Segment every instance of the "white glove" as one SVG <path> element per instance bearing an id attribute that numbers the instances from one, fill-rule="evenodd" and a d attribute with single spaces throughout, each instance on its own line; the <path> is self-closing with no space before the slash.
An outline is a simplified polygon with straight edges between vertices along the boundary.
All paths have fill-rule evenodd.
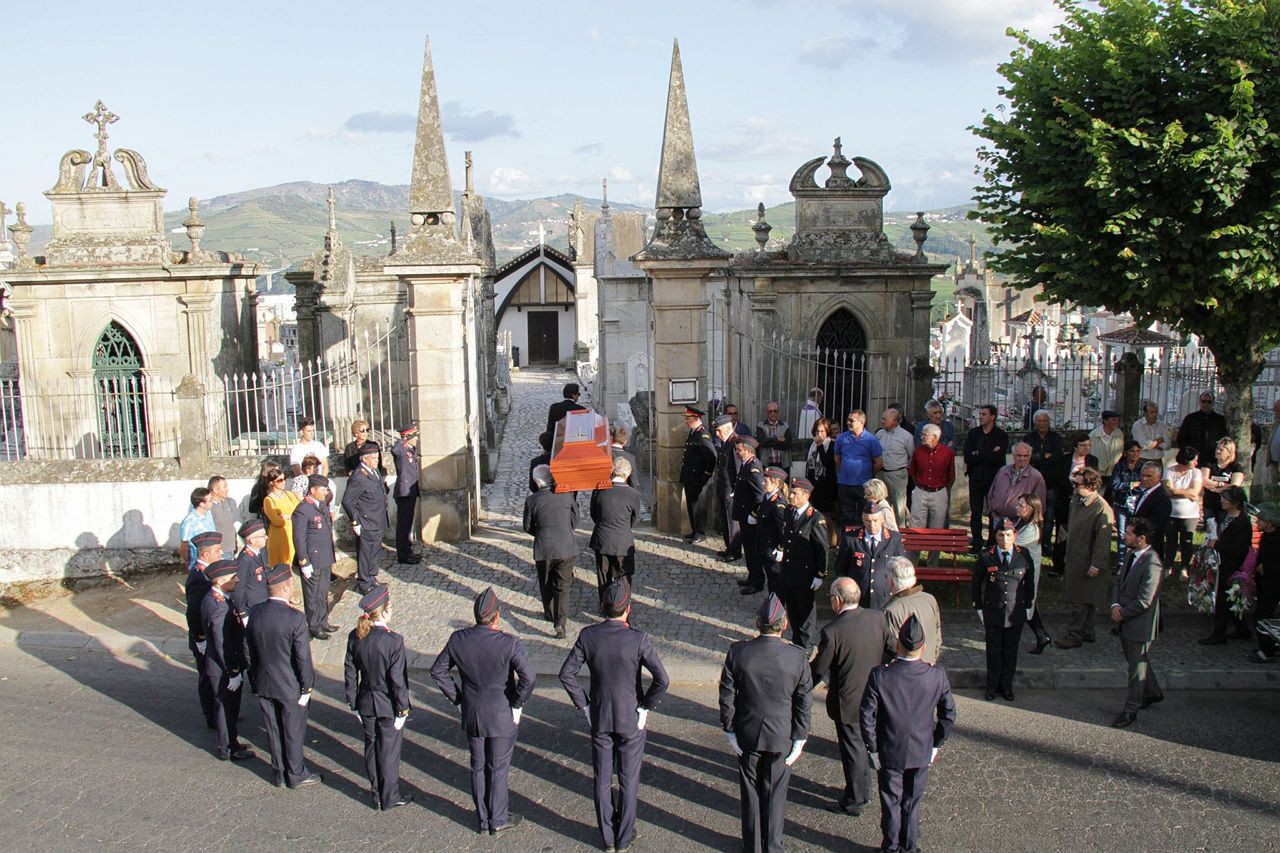
<path id="1" fill-rule="evenodd" d="M 743 755 L 743 751 L 734 732 L 725 732 L 731 749 L 736 756 L 740 757 Z"/>
<path id="2" fill-rule="evenodd" d="M 782 562 L 784 557 L 784 553 L 781 548 L 777 548 L 772 552 L 773 562 Z"/>
<path id="3" fill-rule="evenodd" d="M 353 523 L 353 530 L 356 535 L 359 536 L 361 535 L 361 525 L 357 523 Z"/>
<path id="4" fill-rule="evenodd" d="M 646 729 L 647 721 L 649 710 L 641 707 L 637 709 L 638 719 L 637 724 L 638 730 L 643 731 Z"/>
<path id="5" fill-rule="evenodd" d="M 249 614 L 245 613 L 240 616 L 240 620 L 243 627 L 247 628 L 247 625 L 249 621 Z"/>
<path id="6" fill-rule="evenodd" d="M 979 609 L 976 612 L 980 625 L 985 626 L 983 611 Z"/>
<path id="7" fill-rule="evenodd" d="M 881 769 L 879 757 L 877 752 L 869 752 L 868 755 L 873 768 L 877 770 Z"/>
<path id="8" fill-rule="evenodd" d="M 801 739 L 799 740 L 794 740 L 791 751 L 784 760 L 784 764 L 789 767 L 797 761 L 801 754 L 807 740 Z"/>
<path id="9" fill-rule="evenodd" d="M 407 720 L 407 714 L 402 716 L 397 716 L 393 722 L 393 726 L 396 731 L 402 730 Z"/>
<path id="10" fill-rule="evenodd" d="M 811 591 L 817 591 L 821 587 L 823 578 L 819 577 L 815 577 L 811 584 Z"/>
<path id="11" fill-rule="evenodd" d="M 352 710 L 353 713 L 362 724 L 363 722 L 363 717 L 357 708 Z"/>
<path id="12" fill-rule="evenodd" d="M 316 573 L 315 567 L 308 563 L 302 567 L 302 576 L 308 580 L 311 580 L 311 576 Z"/>
<path id="13" fill-rule="evenodd" d="M 1030 607 L 1026 609 L 1026 617 L 1028 620 L 1033 619 L 1034 607 Z"/>
<path id="14" fill-rule="evenodd" d="M 206 653 L 207 645 L 207 641 L 196 641 L 195 646 L 196 650 L 202 655 Z"/>
<path id="15" fill-rule="evenodd" d="M 934 746 L 931 750 L 930 765 L 932 765 L 940 749 Z"/>
<path id="16" fill-rule="evenodd" d="M 238 690 L 242 685 L 243 677 L 239 674 L 238 674 L 229 678 L 227 685 L 227 690 L 234 692 Z"/>
<path id="17" fill-rule="evenodd" d="M 587 722 L 589 727 L 591 726 L 591 720 L 590 709 L 589 705 L 583 707 L 584 716 Z"/>
<path id="18" fill-rule="evenodd" d="M 308 706 L 311 696 L 310 692 L 301 694 L 298 700 L 298 705 L 302 707 L 306 707 Z"/>
<path id="19" fill-rule="evenodd" d="M 517 708 L 513 707 L 511 710 L 513 721 L 514 724 L 519 725 L 522 715 L 522 708 Z"/>

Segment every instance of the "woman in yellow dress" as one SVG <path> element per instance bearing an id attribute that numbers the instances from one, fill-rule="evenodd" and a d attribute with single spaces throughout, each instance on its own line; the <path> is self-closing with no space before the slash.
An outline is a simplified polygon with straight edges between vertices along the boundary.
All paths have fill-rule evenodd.
<path id="1" fill-rule="evenodd" d="M 268 484 L 269 491 L 263 503 L 263 510 L 269 522 L 268 535 L 268 560 L 270 565 L 284 564 L 292 565 L 294 557 L 291 517 L 294 510 L 300 502 L 298 496 L 286 487 L 286 478 L 283 472 L 277 468 Z"/>

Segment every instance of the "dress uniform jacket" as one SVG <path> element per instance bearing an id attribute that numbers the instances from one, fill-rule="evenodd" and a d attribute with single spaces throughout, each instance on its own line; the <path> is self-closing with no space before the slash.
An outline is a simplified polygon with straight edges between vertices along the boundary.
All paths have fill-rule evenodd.
<path id="1" fill-rule="evenodd" d="M 583 629 L 559 672 L 560 681 L 577 708 L 589 707 L 592 731 L 632 735 L 638 731 L 637 708 L 654 709 L 669 686 L 669 679 L 648 635 L 619 619 L 610 619 Z M 582 688 L 577 677 L 584 663 L 588 665 L 591 675 L 589 693 Z M 651 682 L 646 691 L 643 684 L 641 668 L 650 672 Z"/>
<path id="2" fill-rule="evenodd" d="M 359 524 L 363 532 L 376 533 L 386 530 L 389 525 L 389 518 L 386 499 L 388 490 L 383 480 L 376 471 L 371 471 L 362 465 L 349 476 L 341 503 L 343 511 L 351 520 L 353 524 Z"/>
<path id="3" fill-rule="evenodd" d="M 956 719 L 956 707 L 945 671 L 920 661 L 898 658 L 873 670 L 869 678 L 860 709 L 860 725 L 867 752 L 878 753 L 881 768 L 889 769 L 909 769 L 929 766 L 932 749 L 943 745 Z"/>
<path id="4" fill-rule="evenodd" d="M 1001 567 L 999 548 L 984 548 L 973 571 L 972 596 L 974 608 L 982 612 L 983 624 L 987 626 L 1020 626 L 1026 622 L 1026 612 L 1035 600 L 1035 587 L 1034 570 L 1029 551 L 1025 548 L 1015 544 L 1011 548 L 1010 564 L 1008 568 Z"/>
<path id="5" fill-rule="evenodd" d="M 723 500 L 728 500 L 733 493 L 734 488 L 741 465 L 736 452 L 736 448 L 739 438 L 736 433 L 732 433 L 719 449 L 715 466 L 716 496 Z"/>
<path id="6" fill-rule="evenodd" d="M 578 519 L 578 509 L 574 493 L 556 493 L 549 487 L 530 495 L 524 503 L 523 529 L 534 536 L 533 557 L 535 561 L 567 560 L 576 558 L 579 551 L 574 532 Z"/>
<path id="7" fill-rule="evenodd" d="M 791 750 L 793 741 L 807 738 L 811 720 L 811 695 L 813 683 L 805 651 L 777 636 L 762 635 L 750 640 L 734 642 L 730 647 L 722 668 L 719 687 L 720 722 L 723 730 L 735 733 L 743 751 L 787 753 Z"/>
<path id="8" fill-rule="evenodd" d="M 205 596 L 201 606 L 201 620 L 207 643 L 204 659 L 204 675 L 216 680 L 224 675 L 233 676 L 242 672 L 246 667 L 244 630 L 239 620 L 232 615 L 225 596 L 211 588 Z"/>
<path id="9" fill-rule="evenodd" d="M 695 490 L 700 490 L 711 478 L 717 467 L 717 452 L 711 437 L 704 426 L 688 430 L 681 462 L 680 484 Z"/>
<path id="10" fill-rule="evenodd" d="M 859 586 L 861 593 L 861 606 L 882 611 L 890 597 L 890 586 L 887 574 L 887 565 L 890 558 L 904 555 L 902 540 L 898 532 L 882 529 L 876 545 L 872 547 L 867 533 L 863 528 L 846 527 L 842 535 L 836 560 L 835 569 L 837 576 L 851 576 Z"/>
<path id="11" fill-rule="evenodd" d="M 534 690 L 535 676 L 522 643 L 514 635 L 480 624 L 454 632 L 434 662 L 431 671 L 432 678 L 450 702 L 461 706 L 461 724 L 469 737 L 509 737 L 517 733 L 510 709 L 523 707 Z M 461 682 L 460 689 L 449 674 L 452 667 L 457 667 Z"/>
<path id="12" fill-rule="evenodd" d="M 327 506 L 319 506 L 308 499 L 301 502 L 292 514 L 292 526 L 295 556 L 300 563 L 304 560 L 318 571 L 328 571 L 336 561 L 336 557 L 332 527 L 332 520 Z M 347 505 L 344 497 L 344 510 Z"/>
<path id="13" fill-rule="evenodd" d="M 407 662 L 403 636 L 382 626 L 373 626 L 364 639 L 359 639 L 355 630 L 349 632 L 344 667 L 345 694 L 348 705 L 366 717 L 393 718 L 411 709 L 407 676 Z"/>
<path id="14" fill-rule="evenodd" d="M 814 580 L 825 576 L 829 546 L 829 534 L 824 516 L 808 505 L 797 518 L 796 510 L 790 507 L 786 508 L 783 541 L 782 581 L 785 588 L 809 588 Z"/>
<path id="15" fill-rule="evenodd" d="M 396 473 L 396 482 L 394 490 L 395 497 L 410 497 L 418 494 L 418 485 L 420 473 L 420 458 L 416 448 L 410 448 L 402 437 L 393 444 L 391 452 L 394 460 Z"/>
<path id="16" fill-rule="evenodd" d="M 614 482 L 612 488 L 593 491 L 590 503 L 590 517 L 595 524 L 589 542 L 590 548 L 597 553 L 618 556 L 627 555 L 634 546 L 633 528 L 639 516 L 640 498 L 638 491 L 625 483 Z"/>
<path id="17" fill-rule="evenodd" d="M 755 508 L 754 513 L 757 523 L 760 549 L 767 562 L 772 562 L 772 553 L 783 544 L 787 514 L 789 507 L 780 490 L 770 495 L 766 495 Z"/>
<path id="18" fill-rule="evenodd" d="M 811 664 L 812 681 L 817 685 L 825 675 L 829 677 L 826 706 L 830 719 L 853 724 L 858 720 L 863 695 L 871 671 L 882 663 L 887 624 L 879 612 L 861 607 L 844 610 L 822 629 L 817 654 Z"/>
<path id="19" fill-rule="evenodd" d="M 1159 587 L 1164 573 L 1164 568 L 1155 547 L 1148 547 L 1139 560 L 1122 569 L 1115 586 L 1112 602 L 1121 606 L 1120 636 L 1125 640 L 1143 643 L 1150 643 L 1156 638 L 1160 619 Z"/>
<path id="20" fill-rule="evenodd" d="M 247 616 L 251 609 L 267 600 L 268 592 L 265 578 L 268 569 L 267 554 L 265 548 L 255 554 L 246 546 L 240 553 L 237 559 L 237 584 L 231 595 L 232 605 L 239 616 Z"/>
<path id="21" fill-rule="evenodd" d="M 732 489 L 732 503 L 731 518 L 741 524 L 746 524 L 749 517 L 755 514 L 764 496 L 763 467 L 758 458 L 753 457 L 741 464 Z"/>
<path id="22" fill-rule="evenodd" d="M 306 618 L 302 612 L 279 600 L 269 599 L 252 610 L 247 628 L 250 652 L 249 674 L 251 686 L 260 698 L 274 699 L 283 702 L 296 702 L 300 695 L 311 690 L 314 683 L 314 677 Z"/>
<path id="23" fill-rule="evenodd" d="M 185 613 L 188 629 L 189 642 L 194 643 L 206 639 L 204 632 L 201 615 L 201 608 L 204 597 L 212 588 L 212 584 L 204 574 L 205 565 L 198 562 L 188 570 L 185 589 L 186 609 Z"/>

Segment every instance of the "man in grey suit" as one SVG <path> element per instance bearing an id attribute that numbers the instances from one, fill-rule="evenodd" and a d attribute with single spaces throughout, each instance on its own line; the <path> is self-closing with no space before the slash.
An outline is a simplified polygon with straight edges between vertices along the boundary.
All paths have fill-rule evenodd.
<path id="1" fill-rule="evenodd" d="M 626 483 L 632 472 L 632 465 L 625 457 L 615 457 L 612 464 L 612 484 L 610 489 L 597 489 L 592 494 L 589 510 L 594 526 L 588 545 L 595 554 L 599 594 L 603 595 L 605 589 L 613 580 L 624 579 L 630 585 L 634 569 L 634 537 L 632 531 L 639 515 L 640 499 L 639 492 Z"/>
<path id="2" fill-rule="evenodd" d="M 555 638 L 565 638 L 574 565 L 579 550 L 574 532 L 578 519 L 578 510 L 574 492 L 555 493 L 549 466 L 541 465 L 534 468 L 533 477 L 540 490 L 526 498 L 523 516 L 523 529 L 534 536 L 533 553 L 543 605 L 544 619 L 555 624 Z"/>
<path id="3" fill-rule="evenodd" d="M 397 510 L 396 537 L 397 563 L 411 565 L 419 563 L 421 558 L 413 553 L 411 538 L 419 493 L 420 461 L 417 448 L 419 437 L 419 427 L 415 424 L 400 430 L 400 439 L 393 444 L 392 451 L 397 478 L 393 494 Z"/>
<path id="4" fill-rule="evenodd" d="M 1119 626 L 1121 642 L 1128 666 L 1128 693 L 1123 710 L 1111 725 L 1122 729 L 1136 721 L 1138 711 L 1163 700 L 1164 696 L 1149 660 L 1149 651 L 1158 631 L 1159 615 L 1158 591 L 1163 574 L 1163 564 L 1151 543 L 1154 536 L 1154 526 L 1148 518 L 1137 517 L 1131 520 L 1124 535 L 1129 554 L 1117 581 L 1111 607 L 1111 620 Z"/>
<path id="5" fill-rule="evenodd" d="M 817 654 L 811 664 L 812 681 L 816 684 L 829 675 L 826 705 L 828 715 L 834 724 L 845 781 L 843 793 L 830 810 L 858 817 L 869 802 L 872 794 L 869 758 L 859 730 L 860 705 L 870 672 L 881 663 L 886 634 L 886 621 L 879 612 L 859 607 L 860 589 L 851 577 L 839 577 L 831 584 L 830 599 L 835 618 L 822 629 Z"/>

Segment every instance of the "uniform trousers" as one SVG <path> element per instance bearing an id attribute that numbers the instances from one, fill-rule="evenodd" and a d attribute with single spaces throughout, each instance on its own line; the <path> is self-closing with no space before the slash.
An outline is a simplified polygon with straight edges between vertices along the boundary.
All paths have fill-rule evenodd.
<path id="1" fill-rule="evenodd" d="M 839 804 L 845 807 L 866 805 L 871 799 L 871 767 L 865 744 L 861 736 L 859 722 L 856 718 L 850 722 L 838 717 L 833 719 L 845 783 Z"/>
<path id="2" fill-rule="evenodd" d="M 564 559 L 536 561 L 540 589 L 543 603 L 544 615 L 558 627 L 565 627 L 570 610 L 569 596 L 573 577 L 574 561 L 571 557 Z"/>
<path id="3" fill-rule="evenodd" d="M 219 758 L 227 758 L 233 749 L 239 747 L 238 734 L 238 724 L 243 686 L 233 691 L 227 688 L 229 677 L 225 674 L 216 677 L 204 676 L 213 695 L 214 709 L 213 717 L 216 733 L 216 753 Z"/>
<path id="4" fill-rule="evenodd" d="M 312 576 L 308 579 L 302 569 L 298 569 L 301 579 L 303 602 L 309 630 L 313 635 L 322 632 L 327 622 L 331 567 L 323 568 L 312 566 Z"/>
<path id="5" fill-rule="evenodd" d="M 259 703 L 267 736 L 274 774 L 274 780 L 277 785 L 288 784 L 291 788 L 311 775 L 304 765 L 303 755 L 308 709 L 298 705 L 297 700 L 280 700 L 259 696 Z"/>
<path id="6" fill-rule="evenodd" d="M 358 540 L 357 563 L 357 589 L 363 593 L 372 589 L 377 583 L 377 577 L 384 533 L 383 529 L 371 530 L 363 526 Z"/>
<path id="7" fill-rule="evenodd" d="M 742 555 L 742 533 L 740 523 L 731 517 L 733 500 L 731 496 L 721 496 L 720 500 L 723 517 L 721 531 L 726 551 L 732 556 L 737 557 Z"/>
<path id="8" fill-rule="evenodd" d="M 481 830 L 502 826 L 508 822 L 509 795 L 508 788 L 508 776 L 517 735 L 498 737 L 469 737 L 470 761 L 472 794 Z"/>
<path id="9" fill-rule="evenodd" d="M 986 657 L 986 691 L 991 692 L 1011 692 L 1017 664 L 1018 646 L 1024 622 L 1020 622 L 1007 628 L 1002 625 L 985 625 Z"/>
<path id="10" fill-rule="evenodd" d="M 1151 642 L 1129 640 L 1122 637 L 1121 642 L 1127 665 L 1128 683 L 1128 690 L 1124 707 L 1124 713 L 1137 713 L 1143 702 L 1162 697 L 1163 693 L 1154 670 L 1149 661 Z"/>
<path id="11" fill-rule="evenodd" d="M 942 488 L 932 492 L 918 486 L 913 492 L 910 516 L 910 526 L 916 528 L 930 528 L 937 529 L 946 527 L 950 497 L 949 488 Z M 938 551 L 928 554 L 929 565 L 937 565 L 939 557 Z M 910 552 L 906 556 L 917 564 L 921 556 L 920 552 Z"/>
<path id="12" fill-rule="evenodd" d="M 748 572 L 747 581 L 749 586 L 759 588 L 765 586 L 765 577 L 764 570 L 765 556 L 761 553 L 758 526 L 748 522 L 741 525 L 742 546 Z"/>
<path id="13" fill-rule="evenodd" d="M 878 783 L 881 811 L 882 851 L 889 853 L 913 853 L 918 850 L 919 828 L 919 809 L 926 787 L 930 768 L 926 766 L 920 768 L 900 769 L 881 768 L 878 772 Z"/>
<path id="14" fill-rule="evenodd" d="M 739 759 L 742 824 L 742 840 L 744 853 L 780 853 L 783 849 L 783 837 L 790 769 L 785 763 L 785 753 L 745 751 Z"/>
<path id="15" fill-rule="evenodd" d="M 416 483 L 411 494 L 407 496 L 396 496 L 395 501 L 397 514 L 396 527 L 396 549 L 398 562 L 405 562 L 414 556 L 411 537 L 418 501 L 418 491 Z"/>
<path id="16" fill-rule="evenodd" d="M 640 775 L 647 733 L 639 731 L 634 734 L 592 732 L 592 755 L 594 775 L 594 796 L 597 820 L 605 847 L 627 847 L 634 836 Z M 613 782 L 615 772 L 618 780 L 617 800 L 615 805 Z"/>
<path id="17" fill-rule="evenodd" d="M 702 535 L 704 531 L 704 525 L 700 526 L 698 522 L 699 512 L 698 502 L 705 484 L 695 486 L 685 483 L 683 487 L 687 514 L 690 526 L 690 535 L 694 537 Z"/>
<path id="18" fill-rule="evenodd" d="M 615 580 L 626 578 L 629 584 L 634 568 L 634 548 L 626 555 L 613 555 L 595 551 L 598 588 L 601 594 L 608 585 Z"/>
<path id="19" fill-rule="evenodd" d="M 807 652 L 814 644 L 813 639 L 816 632 L 815 594 L 808 586 L 788 586 L 783 587 L 783 602 L 791 628 L 792 643 Z"/>
<path id="20" fill-rule="evenodd" d="M 189 636 L 189 648 L 194 657 L 197 679 L 198 696 L 202 712 L 209 727 L 213 729 L 216 725 L 214 717 L 214 692 L 205 674 L 205 655 L 198 648 L 194 639 Z"/>
<path id="21" fill-rule="evenodd" d="M 364 737 L 364 753 L 366 772 L 375 801 L 375 806 L 388 807 L 400 801 L 399 780 L 400 758 L 403 740 L 403 731 L 395 729 L 393 717 L 377 717 L 361 715 Z"/>
<path id="22" fill-rule="evenodd" d="M 980 549 L 993 542 L 988 533 L 988 528 L 984 525 L 983 518 L 988 494 L 993 484 L 993 480 L 972 478 L 969 481 L 969 498 L 971 515 L 970 522 L 971 539 L 972 547 Z"/>
<path id="23" fill-rule="evenodd" d="M 765 554 L 763 558 L 764 562 L 764 574 L 768 593 L 776 595 L 781 599 L 783 594 L 781 589 L 783 588 L 781 575 L 782 569 L 782 564 L 774 560 L 771 554 Z"/>

